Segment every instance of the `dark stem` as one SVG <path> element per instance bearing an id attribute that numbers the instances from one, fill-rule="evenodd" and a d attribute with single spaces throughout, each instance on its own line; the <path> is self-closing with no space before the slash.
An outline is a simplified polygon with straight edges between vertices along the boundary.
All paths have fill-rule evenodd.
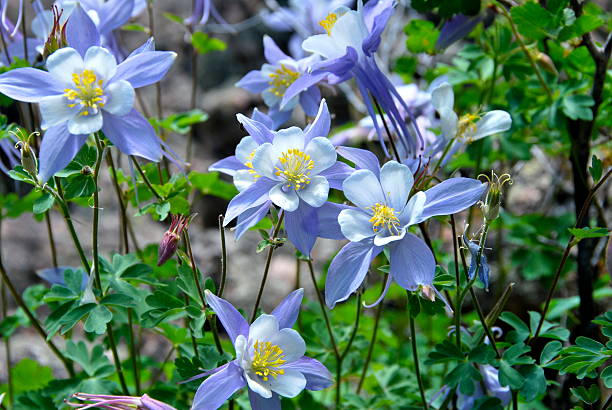
<path id="1" fill-rule="evenodd" d="M 124 253 L 129 253 L 128 228 L 128 220 L 125 202 L 124 202 L 122 190 L 118 183 L 116 171 L 112 154 L 109 149 L 106 156 L 107 164 L 111 172 L 111 178 L 117 198 L 120 209 L 120 231 L 124 247 Z"/>
<path id="2" fill-rule="evenodd" d="M 424 409 L 428 409 L 428 404 L 426 399 L 425 392 L 420 371 L 420 367 L 419 363 L 417 347 L 416 340 L 416 333 L 415 329 L 414 318 L 409 313 L 409 319 L 411 335 L 411 343 L 414 363 L 415 365 L 415 372 L 417 379 L 419 389 Z"/>
<path id="3" fill-rule="evenodd" d="M 398 151 L 394 141 L 393 136 L 388 125 L 383 112 L 377 100 L 374 96 L 370 94 L 371 97 L 381 118 L 391 146 L 394 154 L 397 160 L 397 161 L 401 163 L 401 158 Z M 372 120 L 375 121 L 375 119 Z"/>
<path id="4" fill-rule="evenodd" d="M 150 390 L 155 384 L 159 379 L 160 377 L 164 372 L 164 368 L 170 359 L 175 349 L 174 345 L 173 345 L 168 352 L 164 358 L 162 362 L 162 363 L 158 369 L 156 368 L 152 377 L 151 376 L 151 381 L 149 385 L 148 390 Z"/>
<path id="5" fill-rule="evenodd" d="M 381 315 L 384 303 L 380 302 L 376 309 L 374 326 L 366 358 L 359 381 L 357 389 L 355 394 L 359 394 L 362 388 L 372 356 L 373 351 L 377 336 L 378 329 Z"/>
<path id="6" fill-rule="evenodd" d="M 340 357 L 342 362 L 350 350 L 351 347 L 358 330 L 360 321 L 361 311 L 362 297 L 361 293 L 358 293 L 356 302 L 356 312 L 354 326 L 346 346 Z"/>
<path id="7" fill-rule="evenodd" d="M 264 271 L 261 283 L 259 289 L 255 304 L 253 309 L 250 321 L 251 323 L 255 320 L 257 313 L 261 300 L 268 275 L 270 267 L 273 254 L 276 247 L 273 243 L 269 248 L 265 264 Z M 271 241 L 275 241 L 280 231 L 284 217 L 284 213 L 285 212 L 281 211 L 276 226 L 275 226 L 272 234 L 269 239 Z"/>
<path id="8" fill-rule="evenodd" d="M 141 392 L 140 387 L 139 357 L 139 351 L 138 353 L 137 343 L 134 335 L 133 326 L 132 309 L 128 307 L 127 312 L 128 321 L 129 337 L 129 343 L 130 353 L 134 375 L 134 379 L 136 391 L 136 395 L 140 396 Z"/>
<path id="9" fill-rule="evenodd" d="M 191 50 L 191 86 L 192 88 L 190 100 L 190 110 L 195 110 L 197 103 L 197 95 L 198 63 L 198 53 L 196 49 L 192 45 Z M 193 144 L 193 140 L 195 136 L 195 124 L 191 125 L 186 144 L 186 159 L 187 167 L 191 166 Z"/>
<path id="10" fill-rule="evenodd" d="M 450 215 L 451 224 L 453 239 L 454 260 L 455 268 L 456 294 L 456 298 L 454 315 L 455 323 L 455 331 L 456 345 L 459 350 L 461 350 L 461 333 L 460 329 L 461 323 L 461 315 L 460 302 L 459 298 L 461 286 L 458 257 L 458 248 L 457 244 L 458 238 L 456 230 L 456 226 L 455 222 L 454 215 Z"/>
<path id="11" fill-rule="evenodd" d="M 129 393 L 125 378 L 123 371 L 121 362 L 118 354 L 117 349 L 114 338 L 114 334 L 110 322 L 106 324 L 107 337 L 109 344 L 113 357 L 114 363 L 116 370 L 124 395 L 129 395 Z"/>
<path id="12" fill-rule="evenodd" d="M 54 238 L 49 211 L 48 211 L 46 212 L 45 213 L 45 219 L 48 236 L 49 243 L 51 252 L 53 268 L 58 268 L 57 253 Z"/>
<path id="13" fill-rule="evenodd" d="M 219 215 L 218 221 L 219 223 L 219 228 L 221 240 L 221 252 L 222 250 L 221 259 L 221 277 L 219 289 L 217 296 L 222 297 L 225 288 L 227 273 L 227 253 L 225 235 L 225 230 L 223 224 L 224 219 L 223 215 Z"/>
<path id="14" fill-rule="evenodd" d="M 104 155 L 105 149 L 97 133 L 94 137 L 97 149 L 97 159 L 95 165 L 93 178 L 95 187 L 93 195 L 94 202 L 93 205 L 93 217 L 92 240 L 93 262 L 94 277 L 95 279 L 96 285 L 102 295 L 103 290 L 101 282 L 99 268 L 98 245 L 99 212 L 99 190 L 98 179 L 102 161 Z"/>
<path id="15" fill-rule="evenodd" d="M 11 372 L 12 365 L 11 360 L 12 355 L 11 352 L 11 344 L 10 337 L 4 337 L 5 349 L 5 359 L 7 379 L 9 402 L 9 407 L 13 408 L 14 397 L 13 388 L 13 380 Z M 0 284 L 0 296 L 1 314 L 0 319 L 4 320 L 8 314 L 8 305 L 6 296 L 5 291 L 5 285 L 3 281 Z"/>
<path id="16" fill-rule="evenodd" d="M 144 182 L 152 194 L 160 201 L 164 201 L 164 199 L 155 189 L 138 162 L 136 158 L 137 157 L 131 156 L 131 158 L 137 170 L 143 179 Z"/>

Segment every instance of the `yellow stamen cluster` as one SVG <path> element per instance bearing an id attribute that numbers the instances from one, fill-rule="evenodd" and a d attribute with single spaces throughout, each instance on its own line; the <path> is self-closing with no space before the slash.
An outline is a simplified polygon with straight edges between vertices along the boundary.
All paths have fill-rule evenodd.
<path id="1" fill-rule="evenodd" d="M 334 12 L 330 13 L 322 20 L 318 23 L 326 30 L 327 34 L 331 36 L 331 31 L 338 19 L 338 15 Z"/>
<path id="2" fill-rule="evenodd" d="M 378 232 L 381 228 L 387 228 L 390 232 L 395 234 L 399 233 L 400 227 L 400 223 L 398 218 L 394 209 L 390 207 L 380 203 L 376 203 L 373 207 L 367 208 L 372 210 L 373 215 L 369 221 L 372 225 L 373 231 Z"/>
<path id="3" fill-rule="evenodd" d="M 298 149 L 290 149 L 283 153 L 278 159 L 282 167 L 276 167 L 276 175 L 285 179 L 289 184 L 297 190 L 300 190 L 310 183 L 310 173 L 314 166 L 314 162 L 309 155 Z"/>
<path id="4" fill-rule="evenodd" d="M 258 376 L 262 377 L 263 381 L 268 381 L 269 377 L 271 376 L 276 379 L 278 375 L 283 375 L 285 371 L 279 367 L 286 362 L 284 359 L 284 352 L 280 347 L 269 342 L 263 342 L 255 341 L 254 348 L 254 354 L 251 367 Z"/>
<path id="5" fill-rule="evenodd" d="M 243 164 L 249 168 L 249 173 L 253 175 L 254 178 L 259 178 L 260 176 L 253 168 L 252 160 L 253 160 L 256 150 L 253 150 L 249 155 L 247 158 L 247 161 Z"/>
<path id="6" fill-rule="evenodd" d="M 268 76 L 272 79 L 268 83 L 270 86 L 269 91 L 274 95 L 279 98 L 284 96 L 286 91 L 288 87 L 300 77 L 299 73 L 288 67 L 282 63 L 280 67 Z"/>
<path id="7" fill-rule="evenodd" d="M 93 70 L 84 70 L 81 74 L 73 73 L 72 78 L 74 84 L 74 88 L 68 88 L 64 89 L 64 96 L 72 102 L 67 106 L 74 107 L 78 104 L 82 106 L 83 109 L 79 115 L 85 116 L 97 113 L 99 108 L 104 107 L 104 102 L 102 97 L 103 93 L 102 84 L 103 86 L 103 80 L 98 80 Z"/>
<path id="8" fill-rule="evenodd" d="M 480 116 L 476 114 L 466 114 L 459 118 L 457 136 L 459 138 L 465 138 L 468 133 L 472 135 L 476 132 L 476 122 L 479 120 Z M 467 138 L 467 142 L 471 142 L 472 138 Z"/>

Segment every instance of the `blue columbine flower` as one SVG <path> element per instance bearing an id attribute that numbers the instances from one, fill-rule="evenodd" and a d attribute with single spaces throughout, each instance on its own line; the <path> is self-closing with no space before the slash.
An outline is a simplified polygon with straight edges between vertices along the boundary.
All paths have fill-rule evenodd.
<path id="1" fill-rule="evenodd" d="M 218 11 L 215 6 L 213 0 L 195 0 L 192 15 L 184 20 L 185 24 L 192 25 L 203 25 L 207 23 L 211 15 L 218 23 L 226 27 L 230 31 L 235 31 L 223 18 Z"/>
<path id="2" fill-rule="evenodd" d="M 67 25 L 67 37 L 71 47 L 62 48 L 51 55 L 46 62 L 47 72 L 32 68 L 21 68 L 10 71 L 0 76 L 0 92 L 18 101 L 39 103 L 42 116 L 42 127 L 45 132 L 40 150 L 40 162 L 39 179 L 44 182 L 68 164 L 78 152 L 87 139 L 89 134 L 100 131 L 125 154 L 138 156 L 154 161 L 159 160 L 162 154 L 160 142 L 153 128 L 145 118 L 134 109 L 134 89 L 158 82 L 166 73 L 177 55 L 171 52 L 148 51 L 142 48 L 132 54 L 119 65 L 108 50 L 100 46 L 100 36 L 93 23 L 78 5 Z"/>
<path id="3" fill-rule="evenodd" d="M 231 340 L 236 350 L 236 359 L 228 363 L 194 378 L 210 375 L 197 390 L 192 407 L 193 410 L 213 410 L 219 408 L 230 396 L 247 385 L 251 405 L 254 410 L 280 409 L 280 397 L 296 397 L 303 389 L 322 390 L 332 385 L 331 375 L 325 366 L 315 359 L 304 356 L 306 348 L 304 341 L 297 331 L 291 329 L 297 319 L 304 289 L 298 289 L 287 296 L 271 314 L 262 314 L 250 325 L 230 303 L 206 290 L 206 301 L 215 312 Z"/>
<path id="4" fill-rule="evenodd" d="M 267 34 L 263 39 L 265 56 L 268 62 L 262 66 L 261 70 L 251 70 L 235 85 L 254 93 L 261 93 L 263 100 L 270 109 L 269 115 L 274 121 L 275 126 L 279 126 L 288 120 L 295 106 L 299 103 L 308 116 L 314 117 L 317 113 L 321 97 L 320 91 L 316 85 L 311 86 L 301 91 L 284 104 L 281 110 L 280 104 L 288 87 L 307 72 L 315 62 L 319 61 L 319 56 L 312 56 L 298 60 L 293 59 L 284 53 Z"/>
<path id="5" fill-rule="evenodd" d="M 397 91 L 395 87 L 379 68 L 375 60 L 374 54 L 380 45 L 382 33 L 394 10 L 394 2 L 389 0 L 372 0 L 365 7 L 359 0 L 357 12 L 346 7 L 340 7 L 328 14 L 320 23 L 327 33 L 310 36 L 303 43 L 303 49 L 322 57 L 324 61 L 314 66 L 310 74 L 297 80 L 288 88 L 282 101 L 281 108 L 302 90 L 324 79 L 333 85 L 355 77 L 356 82 L 373 122 L 383 148 L 387 154 L 382 125 L 377 117 L 374 98 L 386 115 L 391 127 L 398 136 L 405 151 L 413 156 L 417 156 L 417 137 L 411 134 L 396 103 L 400 104 L 409 114 L 414 126 L 414 119 L 409 109 Z M 415 127 L 416 134 L 421 138 L 419 130 Z"/>
<path id="6" fill-rule="evenodd" d="M 474 204 L 483 194 L 485 186 L 477 180 L 466 178 L 453 178 L 445 181 L 424 192 L 417 192 L 410 196 L 413 187 L 414 179 L 408 167 L 395 161 L 388 162 L 380 168 L 374 155 L 370 152 L 353 148 L 341 147 L 339 153 L 355 163 L 358 169 L 343 182 L 343 190 L 346 197 L 356 206 L 341 211 L 338 218 L 342 233 L 351 242 L 343 247 L 331 263 L 327 274 L 325 295 L 327 305 L 332 308 L 339 302 L 347 299 L 362 283 L 372 260 L 386 247 L 389 251 L 390 274 L 388 285 L 392 279 L 411 292 L 423 287 L 428 295 L 432 289 L 436 263 L 432 252 L 422 240 L 408 231 L 409 227 L 436 215 L 446 215 L 456 213 Z"/>
<path id="7" fill-rule="evenodd" d="M 303 254 L 309 254 L 318 236 L 331 239 L 341 239 L 342 235 L 335 220 L 343 205 L 326 202 L 330 188 L 340 189 L 342 182 L 353 170 L 347 165 L 338 161 L 335 148 L 326 137 L 329 132 L 331 120 L 326 102 L 322 100 L 316 117 L 313 123 L 303 130 L 296 127 L 273 131 L 266 124 L 241 116 L 239 119 L 252 139 L 243 140 L 237 150 L 236 159 L 241 158 L 246 169 L 237 170 L 234 175 L 246 188 L 233 198 L 228 207 L 225 218 L 225 225 L 250 209 L 260 220 L 267 212 L 267 200 L 280 207 L 285 213 L 285 227 L 289 239 Z"/>

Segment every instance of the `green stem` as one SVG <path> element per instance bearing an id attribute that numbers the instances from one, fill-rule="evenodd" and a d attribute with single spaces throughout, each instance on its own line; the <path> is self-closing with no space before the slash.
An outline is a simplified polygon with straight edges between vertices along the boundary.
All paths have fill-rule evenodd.
<path id="1" fill-rule="evenodd" d="M 45 213 L 45 219 L 48 236 L 49 243 L 51 252 L 53 268 L 58 268 L 57 252 L 54 239 L 49 210 Z"/>
<path id="2" fill-rule="evenodd" d="M 128 228 L 128 220 L 126 206 L 123 198 L 123 194 L 121 188 L 117 179 L 117 175 L 112 154 L 109 149 L 106 155 L 107 164 L 111 172 L 111 177 L 118 202 L 120 210 L 120 221 L 119 223 L 121 236 L 123 244 L 124 253 L 129 253 Z"/>
<path id="3" fill-rule="evenodd" d="M 415 329 L 414 318 L 409 313 L 409 319 L 411 335 L 411 343 L 414 363 L 415 365 L 415 372 L 422 401 L 424 409 L 428 409 L 428 404 L 426 399 L 425 392 L 421 375 L 420 370 L 416 340 L 416 333 Z"/>
<path id="4" fill-rule="evenodd" d="M 139 358 L 139 353 L 137 348 L 137 344 L 133 330 L 133 326 L 132 309 L 128 308 L 127 311 L 128 320 L 129 338 L 129 342 L 130 353 L 134 375 L 134 379 L 136 391 L 136 395 L 140 396 L 141 392 L 140 383 Z"/>
<path id="5" fill-rule="evenodd" d="M 269 248 L 265 264 L 264 271 L 261 283 L 259 289 L 255 304 L 253 309 L 250 321 L 251 323 L 255 320 L 257 313 L 261 300 L 268 275 L 270 267 L 273 254 L 276 247 L 273 243 Z M 284 213 L 285 212 L 281 211 L 277 223 L 274 228 L 273 232 L 269 240 L 272 241 L 276 240 L 281 228 L 284 217 Z"/>
<path id="6" fill-rule="evenodd" d="M 138 162 L 136 158 L 137 157 L 131 156 L 131 158 L 137 170 L 143 179 L 143 180 L 145 184 L 153 195 L 160 201 L 164 201 L 164 199 L 155 189 Z"/>
<path id="7" fill-rule="evenodd" d="M 450 215 L 451 224 L 453 239 L 454 260 L 455 268 L 456 292 L 456 298 L 454 315 L 455 323 L 455 331 L 456 345 L 459 350 L 461 350 L 461 332 L 460 328 L 461 324 L 461 317 L 460 298 L 459 300 L 461 286 L 459 269 L 458 252 L 458 248 L 457 244 L 458 238 L 456 230 L 456 226 L 454 216 Z"/>
<path id="8" fill-rule="evenodd" d="M 221 259 L 221 279 L 219 289 L 217 296 L 222 298 L 225 287 L 227 274 L 227 252 L 225 234 L 225 230 L 223 224 L 224 219 L 223 215 L 219 215 L 218 221 L 221 240 L 221 252 L 222 250 Z"/>
<path id="9" fill-rule="evenodd" d="M 14 399 L 13 380 L 11 372 L 12 365 L 11 360 L 12 355 L 11 352 L 11 344 L 10 337 L 4 337 L 5 349 L 5 359 L 7 378 L 9 406 L 12 410 Z M 1 314 L 0 319 L 4 320 L 7 316 L 8 312 L 7 313 L 8 307 L 5 291 L 5 286 L 4 282 L 0 282 L 0 296 Z"/>
<path id="10" fill-rule="evenodd" d="M 376 341 L 379 324 L 383 306 L 382 300 L 377 307 L 375 315 L 375 320 L 370 342 L 366 358 L 358 384 L 356 394 L 359 394 L 362 388 L 368 369 L 372 357 L 374 346 Z M 385 280 L 386 283 L 386 277 Z"/>
<path id="11" fill-rule="evenodd" d="M 123 394 L 129 396 L 129 392 L 123 371 L 121 362 L 118 354 L 117 349 L 114 338 L 114 334 L 110 322 L 106 324 L 107 337 L 112 354 L 117 374 L 122 388 Z"/>
<path id="12" fill-rule="evenodd" d="M 351 347 L 358 330 L 359 326 L 361 313 L 362 297 L 361 293 L 357 294 L 356 314 L 353 329 L 350 336 L 345 349 L 340 356 L 341 361 L 343 361 L 350 350 Z"/>
<path id="13" fill-rule="evenodd" d="M 102 296 L 103 291 L 100 276 L 99 265 L 98 242 L 99 214 L 99 190 L 98 179 L 102 161 L 104 155 L 105 149 L 102 142 L 96 133 L 94 137 L 96 143 L 97 151 L 97 157 L 95 165 L 93 179 L 94 183 L 93 204 L 93 216 L 92 239 L 93 263 L 94 276 L 97 288 Z"/>

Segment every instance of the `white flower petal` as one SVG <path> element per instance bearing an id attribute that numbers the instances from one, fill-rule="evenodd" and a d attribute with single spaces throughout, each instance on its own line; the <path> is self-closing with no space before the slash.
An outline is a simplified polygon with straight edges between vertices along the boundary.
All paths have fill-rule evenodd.
<path id="1" fill-rule="evenodd" d="M 381 168 L 380 175 L 380 183 L 387 200 L 387 205 L 398 211 L 403 209 L 407 202 L 414 180 L 412 173 L 408 167 L 395 161 L 389 161 Z"/>
<path id="2" fill-rule="evenodd" d="M 345 51 L 334 41 L 326 34 L 318 34 L 306 38 L 302 44 L 302 47 L 305 51 L 317 54 L 327 59 L 337 58 L 344 55 Z"/>
<path id="3" fill-rule="evenodd" d="M 448 82 L 444 82 L 436 87 L 431 93 L 431 102 L 433 106 L 437 111 L 448 110 L 453 110 L 454 104 L 454 95 L 452 87 Z"/>
<path id="4" fill-rule="evenodd" d="M 250 345 L 256 341 L 269 341 L 271 337 L 277 334 L 279 330 L 279 326 L 278 321 L 274 315 L 261 314 L 250 326 L 249 335 L 248 339 Z"/>
<path id="5" fill-rule="evenodd" d="M 103 120 L 102 113 L 98 112 L 97 114 L 93 115 L 77 115 L 71 118 L 68 123 L 68 129 L 71 134 L 84 135 L 93 133 L 100 130 L 103 124 Z"/>
<path id="6" fill-rule="evenodd" d="M 246 370 L 244 373 L 249 389 L 260 395 L 265 398 L 272 398 L 272 393 L 270 385 L 270 381 L 265 382 L 258 376 L 252 372 Z"/>
<path id="7" fill-rule="evenodd" d="M 305 388 L 306 384 L 305 376 L 297 370 L 291 369 L 285 369 L 284 375 L 280 375 L 275 379 L 270 379 L 270 389 L 281 396 L 291 398 L 296 396 Z"/>
<path id="8" fill-rule="evenodd" d="M 314 167 L 311 171 L 311 175 L 316 175 L 334 165 L 337 160 L 337 154 L 333 145 L 326 137 L 316 137 L 311 140 L 305 149 L 305 153 L 309 155 L 314 163 Z"/>
<path id="9" fill-rule="evenodd" d="M 317 208 L 322 206 L 327 200 L 330 186 L 328 181 L 325 177 L 321 176 L 315 176 L 311 178 L 310 183 L 306 185 L 303 189 L 297 191 L 298 196 L 311 206 Z"/>
<path id="10" fill-rule="evenodd" d="M 305 138 L 304 132 L 300 128 L 296 127 L 291 127 L 289 128 L 280 130 L 276 132 L 273 140 L 274 152 L 277 162 L 279 157 L 290 149 L 297 149 L 303 152 L 304 148 Z"/>
<path id="11" fill-rule="evenodd" d="M 512 122 L 510 114 L 502 110 L 495 110 L 486 113 L 476 124 L 476 131 L 472 138 L 474 141 L 484 137 L 506 131 L 511 128 Z"/>
<path id="12" fill-rule="evenodd" d="M 283 352 L 283 359 L 288 363 L 293 362 L 301 358 L 305 354 L 306 348 L 305 342 L 298 332 L 290 328 L 282 329 L 274 336 L 269 340 L 270 343 L 279 347 Z"/>
<path id="13" fill-rule="evenodd" d="M 371 216 L 359 210 L 353 209 L 344 209 L 339 213 L 338 220 L 343 235 L 352 242 L 358 242 L 364 239 L 375 235 L 372 225 L 370 221 Z"/>
<path id="14" fill-rule="evenodd" d="M 398 218 L 404 227 L 410 226 L 416 223 L 420 220 L 425 204 L 426 200 L 426 196 L 425 192 L 419 191 L 410 199 L 398 217 Z"/>
<path id="15" fill-rule="evenodd" d="M 74 49 L 69 47 L 65 47 L 58 50 L 48 57 L 46 63 L 47 70 L 54 76 L 67 86 L 74 86 L 72 78 L 72 73 L 81 73 L 84 68 L 84 63 L 80 54 Z"/>
<path id="16" fill-rule="evenodd" d="M 361 13 L 350 9 L 340 16 L 332 28 L 330 37 L 334 41 L 342 48 L 342 56 L 345 52 L 347 47 L 352 47 L 360 54 L 362 54 L 362 45 L 363 41 L 369 34 L 367 27 L 366 27 Z"/>
<path id="17" fill-rule="evenodd" d="M 107 81 L 113 77 L 117 68 L 117 64 L 114 56 L 105 48 L 97 46 L 92 46 L 87 51 L 85 55 L 84 62 L 85 69 L 89 69 L 96 73 L 98 80 Z"/>
<path id="18" fill-rule="evenodd" d="M 247 136 L 242 138 L 236 148 L 235 153 L 236 157 L 240 162 L 244 164 L 252 160 L 251 154 L 253 154 L 259 145 L 257 143 L 251 136 Z"/>
<path id="19" fill-rule="evenodd" d="M 130 83 L 124 80 L 112 82 L 105 90 L 105 93 L 107 97 L 106 103 L 103 107 L 104 110 L 114 115 L 121 116 L 127 115 L 132 109 L 134 105 L 135 92 L 134 89 Z"/>
<path id="20" fill-rule="evenodd" d="M 41 128 L 44 130 L 52 126 L 60 124 L 69 120 L 75 116 L 77 116 L 80 109 L 80 106 L 69 107 L 70 101 L 62 95 L 58 95 L 56 96 L 51 96 L 42 98 L 39 103 L 42 119 Z"/>
<path id="21" fill-rule="evenodd" d="M 237 189 L 241 192 L 245 190 L 249 187 L 254 183 L 255 183 L 257 179 L 255 175 L 249 170 L 242 169 L 235 172 L 233 182 Z"/>
<path id="22" fill-rule="evenodd" d="M 390 235 L 388 230 L 385 229 L 377 234 L 374 238 L 374 245 L 379 246 L 384 246 L 390 243 L 401 239 L 405 236 L 406 232 L 406 228 L 402 227 L 397 235 Z"/>
<path id="23" fill-rule="evenodd" d="M 269 195 L 270 200 L 276 205 L 288 212 L 293 212 L 298 208 L 299 204 L 299 198 L 296 192 L 292 187 L 288 187 L 283 183 L 279 183 L 270 190 Z"/>
<path id="24" fill-rule="evenodd" d="M 360 208 L 365 210 L 372 207 L 377 203 L 385 204 L 385 198 L 379 181 L 372 171 L 364 169 L 360 169 L 351 174 L 343 183 L 343 190 L 346 197 L 353 203 Z"/>
<path id="25" fill-rule="evenodd" d="M 238 335 L 238 336 L 234 342 L 237 363 L 242 366 L 243 362 L 243 358 L 247 359 L 246 358 L 246 355 L 248 355 L 248 349 L 247 340 L 245 336 L 241 334 L 242 335 Z"/>
<path id="26" fill-rule="evenodd" d="M 275 168 L 278 162 L 278 158 L 275 154 L 275 149 L 271 143 L 264 143 L 257 148 L 253 157 L 252 162 L 253 169 L 255 170 L 258 175 L 261 175 L 274 180 L 278 180 L 280 179 L 275 173 Z"/>

